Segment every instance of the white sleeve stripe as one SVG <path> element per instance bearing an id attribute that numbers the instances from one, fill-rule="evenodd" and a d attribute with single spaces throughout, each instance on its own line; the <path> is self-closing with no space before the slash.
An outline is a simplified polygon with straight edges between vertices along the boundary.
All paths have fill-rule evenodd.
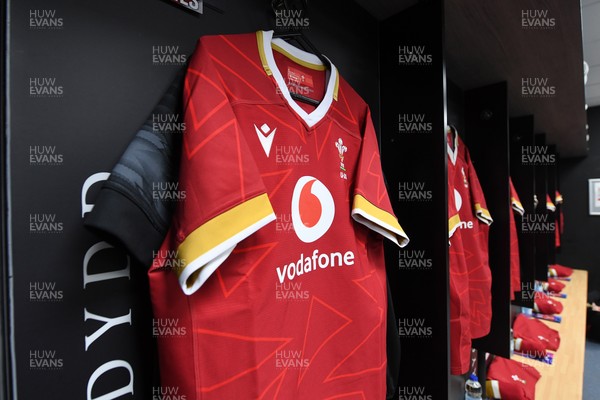
<path id="1" fill-rule="evenodd" d="M 515 347 L 515 350 L 520 351 L 522 345 L 522 341 L 524 341 L 520 338 L 516 338 L 514 343 Z"/>
<path id="2" fill-rule="evenodd" d="M 523 216 L 525 212 L 524 208 L 523 208 L 518 205 L 514 203 L 512 205 L 512 209 L 518 213 L 522 216 Z"/>
<path id="3" fill-rule="evenodd" d="M 499 387 L 499 381 L 495 380 L 491 380 L 491 385 L 493 394 L 496 399 L 501 399 L 501 395 Z"/>
<path id="4" fill-rule="evenodd" d="M 476 215 L 479 220 L 488 225 L 490 225 L 493 223 L 493 219 L 489 218 L 486 217 L 486 216 L 479 212 L 478 211 Z"/>
<path id="5" fill-rule="evenodd" d="M 355 221 L 382 235 L 400 247 L 405 247 L 409 242 L 408 236 L 402 231 L 376 218 L 362 210 L 357 208 L 352 210 L 352 216 Z"/>

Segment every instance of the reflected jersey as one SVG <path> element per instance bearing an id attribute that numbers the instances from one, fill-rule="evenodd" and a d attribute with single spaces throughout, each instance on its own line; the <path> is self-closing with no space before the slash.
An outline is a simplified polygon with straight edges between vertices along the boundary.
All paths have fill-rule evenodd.
<path id="1" fill-rule="evenodd" d="M 471 332 L 472 338 L 478 338 L 489 334 L 491 319 L 491 272 L 489 266 L 488 246 L 489 226 L 492 222 L 478 178 L 470 157 L 469 152 L 456 131 L 451 130 L 448 135 L 448 158 L 449 190 L 453 191 L 457 209 L 460 217 L 459 232 L 462 239 L 464 259 L 468 271 Z"/>

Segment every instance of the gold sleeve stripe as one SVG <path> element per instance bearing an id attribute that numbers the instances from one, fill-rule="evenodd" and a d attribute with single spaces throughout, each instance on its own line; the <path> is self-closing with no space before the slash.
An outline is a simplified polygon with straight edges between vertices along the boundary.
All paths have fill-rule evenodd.
<path id="1" fill-rule="evenodd" d="M 408 237 L 398 222 L 395 216 L 375 206 L 360 194 L 355 194 L 353 201 L 352 216 L 359 222 L 374 230 L 393 241 L 403 248 L 409 241 Z M 360 219 L 358 216 L 359 215 L 376 225 L 376 227 Z M 376 228 L 378 227 L 383 228 L 384 232 Z"/>
<path id="2" fill-rule="evenodd" d="M 271 71 L 269 66 L 264 52 L 264 48 L 263 31 L 258 31 L 256 32 L 258 45 L 258 49 L 261 61 L 262 64 L 264 69 L 268 76 L 272 76 L 272 71 Z"/>
<path id="3" fill-rule="evenodd" d="M 449 236 L 450 238 L 459 226 L 460 222 L 461 222 L 460 217 L 458 214 L 457 214 L 449 218 L 449 227 L 448 225 L 449 232 Z"/>
<path id="4" fill-rule="evenodd" d="M 267 194 L 263 194 L 238 205 L 217 216 L 191 232 L 179 246 L 177 252 L 179 258 L 186 267 L 177 271 L 178 275 L 185 275 L 188 281 L 194 278 L 195 274 L 209 263 L 217 259 L 223 262 L 222 255 L 227 251 L 231 251 L 236 244 L 275 218 L 273 210 Z"/>
<path id="5" fill-rule="evenodd" d="M 339 82 L 339 73 L 336 74 L 336 79 L 333 96 L 335 101 L 338 101 Z"/>
<path id="6" fill-rule="evenodd" d="M 499 381 L 495 380 L 487 380 L 486 383 L 486 393 L 488 398 L 501 399 L 501 395 L 499 387 Z"/>
<path id="7" fill-rule="evenodd" d="M 476 203 L 475 206 L 476 214 L 478 218 L 479 219 L 483 222 L 489 225 L 493 222 L 493 220 L 488 210 L 483 208 L 480 203 Z"/>

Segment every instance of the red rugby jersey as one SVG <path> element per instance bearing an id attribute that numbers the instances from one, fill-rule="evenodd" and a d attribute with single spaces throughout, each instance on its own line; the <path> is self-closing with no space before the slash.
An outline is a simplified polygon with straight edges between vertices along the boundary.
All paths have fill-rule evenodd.
<path id="1" fill-rule="evenodd" d="M 559 221 L 559 229 L 555 229 L 555 245 L 557 248 L 561 246 L 561 236 L 564 230 L 564 216 L 562 208 L 562 206 L 559 211 L 559 214 L 557 218 Z M 556 205 L 562 205 L 564 201 L 564 200 L 560 192 L 557 190 L 555 193 L 555 199 Z"/>
<path id="2" fill-rule="evenodd" d="M 553 298 L 542 292 L 536 292 L 534 299 L 534 311 L 538 313 L 549 315 L 556 314 L 560 314 L 563 310 L 563 304 L 559 301 Z"/>
<path id="3" fill-rule="evenodd" d="M 570 277 L 573 273 L 573 269 L 559 264 L 553 264 L 549 266 L 549 276 L 554 277 Z"/>
<path id="4" fill-rule="evenodd" d="M 520 267 L 520 259 L 518 235 L 514 213 L 518 213 L 522 217 L 525 211 L 521 203 L 518 195 L 510 178 L 509 179 L 510 191 L 512 212 L 510 214 L 510 254 L 511 292 L 511 300 L 515 299 L 514 293 L 521 290 Z"/>
<path id="5" fill-rule="evenodd" d="M 496 356 L 490 364 L 487 374 L 486 391 L 488 397 L 497 399 L 510 400 L 535 400 L 535 386 L 541 375 L 535 368 L 525 364 Z"/>
<path id="6" fill-rule="evenodd" d="M 515 320 L 513 327 L 513 334 L 515 338 L 519 338 L 526 342 L 536 342 L 541 344 L 544 349 L 556 351 L 560 345 L 560 336 L 559 332 L 549 327 L 543 322 L 538 319 L 528 317 L 520 313 Z"/>
<path id="7" fill-rule="evenodd" d="M 469 293 L 471 332 L 472 338 L 478 338 L 489 334 L 491 319 L 491 272 L 489 266 L 488 246 L 489 226 L 492 222 L 478 178 L 470 158 L 468 150 L 456 132 L 452 131 L 448 138 L 448 158 L 449 190 L 454 192 L 456 207 L 459 213 L 461 221 L 459 227 L 464 250 L 464 257 L 469 277 Z"/>
<path id="8" fill-rule="evenodd" d="M 543 287 L 545 291 L 556 294 L 561 292 L 565 287 L 566 285 L 563 283 L 554 279 L 549 278 L 548 281 L 543 283 Z"/>
<path id="9" fill-rule="evenodd" d="M 450 356 L 451 374 L 458 375 L 468 372 L 471 360 L 471 347 L 469 289 L 468 271 L 465 261 L 464 250 L 459 226 L 461 221 L 457 211 L 453 190 L 448 192 L 449 238 L 449 280 L 450 314 Z"/>
<path id="10" fill-rule="evenodd" d="M 303 399 L 355 397 L 373 399 L 386 397 L 386 281 L 382 236 L 402 246 L 408 240 L 393 214 L 381 170 L 378 146 L 368 106 L 338 73 L 334 65 L 328 71 L 316 56 L 302 51 L 264 31 L 249 34 L 202 37 L 190 61 L 185 82 L 184 99 L 185 130 L 180 173 L 180 189 L 186 193 L 185 200 L 179 203 L 169 232 L 149 273 L 155 320 L 187 328 L 185 336 L 158 336 L 162 386 L 176 386 L 189 399 Z M 322 101 L 318 107 L 294 101 L 289 93 L 294 92 Z"/>

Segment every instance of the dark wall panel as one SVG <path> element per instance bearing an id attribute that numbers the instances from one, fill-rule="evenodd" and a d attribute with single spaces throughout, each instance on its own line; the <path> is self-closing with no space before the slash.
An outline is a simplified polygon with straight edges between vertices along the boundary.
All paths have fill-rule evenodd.
<path id="1" fill-rule="evenodd" d="M 205 34 L 248 32 L 273 27 L 276 23 L 268 0 L 212 1 L 223 13 L 205 6 L 203 15 L 191 14 L 166 1 L 91 2 L 22 0 L 10 2 L 10 129 L 8 134 L 10 157 L 7 173 L 10 179 L 11 283 L 13 288 L 16 382 L 19 399 L 97 398 L 114 390 L 122 390 L 123 398 L 151 399 L 157 384 L 153 347 L 152 322 L 144 267 L 135 264 L 120 250 L 102 246 L 100 238 L 84 230 L 81 216 L 92 203 L 99 184 L 93 185 L 87 193 L 83 188 L 87 179 L 98 173 L 109 172 L 119 156 L 166 89 L 182 62 L 163 64 L 152 56 L 165 51 L 182 61 L 193 51 L 197 38 Z M 377 23 L 354 3 L 337 0 L 324 3 L 311 2 L 306 33 L 320 50 L 329 56 L 341 73 L 370 104 L 377 123 L 379 116 L 379 99 Z M 84 275 L 113 271 L 111 278 L 85 284 Z"/>
<path id="2" fill-rule="evenodd" d="M 564 198 L 563 210 L 565 219 L 564 234 L 561 239 L 561 252 L 556 256 L 559 263 L 575 268 L 588 270 L 590 274 L 588 284 L 591 291 L 600 287 L 600 254 L 596 250 L 600 241 L 600 216 L 589 216 L 589 207 L 588 179 L 600 178 L 600 107 L 593 107 L 588 110 L 589 131 L 590 141 L 589 145 L 590 149 L 588 158 L 579 159 L 561 159 L 559 180 L 561 193 Z"/>

